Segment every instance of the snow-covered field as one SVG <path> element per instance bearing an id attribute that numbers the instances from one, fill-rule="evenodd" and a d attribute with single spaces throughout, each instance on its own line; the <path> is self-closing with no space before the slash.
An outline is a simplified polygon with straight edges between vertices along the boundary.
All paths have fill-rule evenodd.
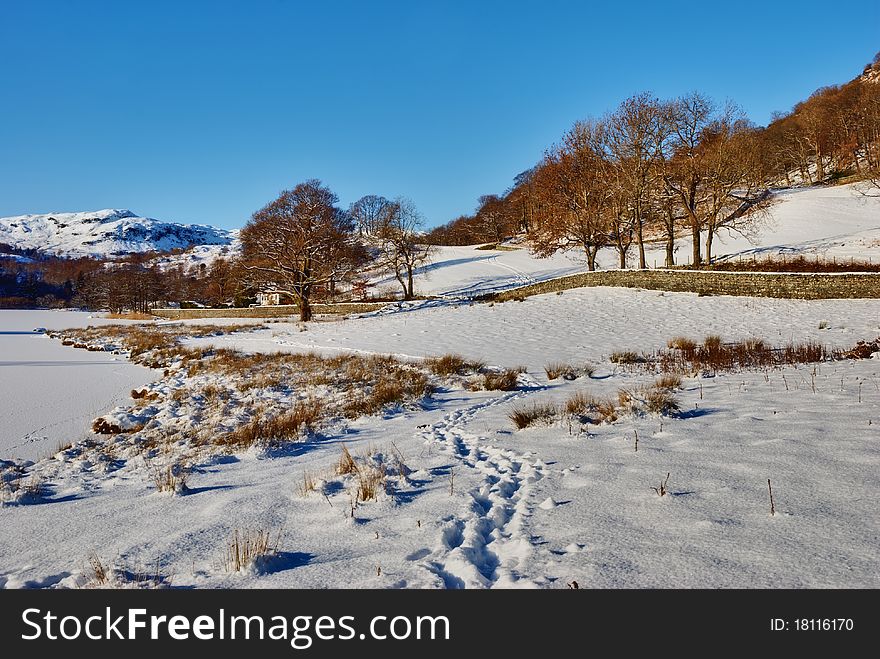
<path id="1" fill-rule="evenodd" d="M 495 305 L 452 305 L 311 325 L 306 331 L 280 322 L 262 330 L 187 342 L 260 351 L 371 351 L 417 357 L 453 350 L 503 366 L 526 365 L 519 392 L 488 392 L 449 387 L 415 409 L 390 409 L 382 414 L 335 425 L 310 440 L 283 451 L 256 450 L 205 457 L 190 476 L 187 494 L 157 493 L 148 469 L 138 457 L 103 464 L 71 454 L 34 465 L 50 491 L 40 503 L 0 507 L 0 582 L 8 586 L 73 586 L 86 582 L 92 554 L 126 575 L 161 572 L 173 586 L 434 587 L 561 587 L 575 579 L 581 587 L 878 587 L 880 573 L 876 549 L 880 411 L 880 360 L 845 361 L 805 367 L 684 379 L 680 416 L 625 415 L 611 424 L 585 425 L 563 421 L 518 431 L 506 416 L 514 405 L 530 401 L 561 400 L 580 389 L 607 397 L 651 378 L 617 369 L 606 357 L 616 349 L 652 350 L 679 333 L 698 339 L 714 331 L 729 339 L 755 336 L 775 344 L 809 338 L 840 347 L 880 335 L 880 301 L 778 301 L 596 288 Z M 357 506 L 352 518 L 349 481 L 331 474 L 343 443 L 355 456 L 365 452 L 401 455 L 412 473 L 395 483 L 394 493 Z M 267 529 L 281 536 L 277 554 L 254 571 L 228 572 L 224 567 L 224 549 L 235 529 Z M 556 358 L 597 366 L 592 378 L 548 381 L 541 367 Z M 316 475 L 320 492 L 300 493 L 304 474 Z M 777 515 L 770 516 L 767 479 L 772 479 Z M 651 491 L 670 473 L 667 497 Z"/>
<path id="2" fill-rule="evenodd" d="M 128 363 L 122 357 L 68 348 L 40 333 L 33 332 L 34 328 L 59 329 L 114 322 L 81 312 L 0 310 L 0 459 L 15 457 L 32 460 L 51 455 L 59 445 L 78 441 L 88 436 L 91 420 L 105 410 L 127 400 L 131 388 L 145 384 L 156 376 L 147 369 Z"/>
<path id="3" fill-rule="evenodd" d="M 386 407 L 376 414 L 354 418 L 334 417 L 300 441 L 221 450 L 216 442 L 250 408 L 347 403 L 346 395 L 319 376 L 306 385 L 275 377 L 271 368 L 236 380 L 204 368 L 187 371 L 179 359 L 164 373 L 125 363 L 123 356 L 78 350 L 31 331 L 34 327 L 62 328 L 106 321 L 63 312 L 0 312 L 1 458 L 38 458 L 67 441 L 89 440 L 34 464 L 0 462 L 0 472 L 29 486 L 0 504 L 0 587 L 72 587 L 95 584 L 95 560 L 112 570 L 111 585 L 170 587 L 563 587 L 575 580 L 583 587 L 879 587 L 880 518 L 875 502 L 880 498 L 880 359 L 846 360 L 743 372 L 691 374 L 682 381 L 675 415 L 620 411 L 617 420 L 595 424 L 562 414 L 520 431 L 507 415 L 524 404 L 565 402 L 575 392 L 607 400 L 652 382 L 653 375 L 611 363 L 614 351 L 654 352 L 681 334 L 698 342 L 711 333 L 730 341 L 757 337 L 777 346 L 807 340 L 842 349 L 880 337 L 880 300 L 775 300 L 604 288 L 579 289 L 500 304 L 472 304 L 456 298 L 576 271 L 582 267 L 572 255 L 541 261 L 522 251 L 443 248 L 416 283 L 420 290 L 453 298 L 419 302 L 346 319 L 300 324 L 268 322 L 264 328 L 183 340 L 184 347 L 214 358 L 216 347 L 256 354 L 315 352 L 323 356 L 389 354 L 420 369 L 424 357 L 456 352 L 495 368 L 523 368 L 516 391 L 476 391 L 460 378 L 434 380 L 438 391 L 415 405 Z M 838 188 L 786 191 L 757 245 L 764 250 L 872 258 L 880 233 L 878 202 Z M 229 570 L 228 543 L 258 531 L 271 533 L 270 551 L 248 570 Z M 365 473 L 380 469 L 384 483 L 375 499 L 362 499 L 356 476 L 336 469 L 345 446 Z M 159 466 L 187 457 L 188 482 L 174 494 L 157 491 Z M 132 434 L 96 437 L 87 431 L 92 418 L 109 413 L 109 420 L 131 420 Z M 595 367 L 591 377 L 549 380 L 543 367 L 554 360 Z M 756 248 L 732 239 L 717 246 L 720 254 Z M 767 479 L 773 483 L 775 514 L 771 515 Z M 144 385 L 144 397 L 131 401 L 128 392 Z M 669 474 L 666 496 L 656 493 Z"/>

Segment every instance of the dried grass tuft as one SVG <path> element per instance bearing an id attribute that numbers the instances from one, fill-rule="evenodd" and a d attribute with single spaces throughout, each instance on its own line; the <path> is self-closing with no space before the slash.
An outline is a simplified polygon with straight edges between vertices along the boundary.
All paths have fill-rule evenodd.
<path id="1" fill-rule="evenodd" d="M 544 401 L 524 404 L 516 406 L 508 413 L 508 418 L 513 422 L 517 429 L 523 429 L 541 423 L 547 424 L 551 423 L 557 415 L 557 409 L 555 405 L 549 402 Z"/>

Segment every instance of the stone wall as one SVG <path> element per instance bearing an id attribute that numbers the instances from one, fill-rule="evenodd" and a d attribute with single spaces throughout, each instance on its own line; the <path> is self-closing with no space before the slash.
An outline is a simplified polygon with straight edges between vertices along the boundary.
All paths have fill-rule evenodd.
<path id="1" fill-rule="evenodd" d="M 598 286 L 628 287 L 677 292 L 692 292 L 704 295 L 727 295 L 808 299 L 853 298 L 880 298 L 880 273 L 771 273 L 670 270 L 657 269 L 653 270 L 612 270 L 582 273 L 525 286 L 488 296 L 484 299 L 502 301 L 574 288 Z"/>
<path id="2" fill-rule="evenodd" d="M 184 309 L 166 308 L 152 309 L 151 313 L 157 316 L 173 320 L 211 318 L 273 318 L 293 316 L 298 318 L 299 310 L 296 305 L 279 305 L 275 306 L 258 306 L 243 308 L 206 308 Z M 387 306 L 388 302 L 366 303 L 353 302 L 334 304 L 312 304 L 312 310 L 314 315 L 328 314 L 341 315 L 372 312 Z"/>

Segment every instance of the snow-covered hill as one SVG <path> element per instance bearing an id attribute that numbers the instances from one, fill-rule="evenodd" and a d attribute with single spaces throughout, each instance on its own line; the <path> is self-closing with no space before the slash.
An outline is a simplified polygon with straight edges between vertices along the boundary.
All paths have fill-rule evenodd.
<path id="1" fill-rule="evenodd" d="M 776 203 L 771 207 L 768 218 L 761 222 L 757 235 L 750 240 L 735 234 L 720 233 L 714 249 L 716 256 L 730 258 L 752 256 L 790 254 L 842 259 L 871 260 L 876 263 L 880 257 L 880 192 L 863 184 L 841 186 L 798 188 L 775 192 Z"/>
<path id="2" fill-rule="evenodd" d="M 195 245 L 229 245 L 233 238 L 233 232 L 206 225 L 189 225 L 167 222 L 139 216 L 127 209 L 105 209 L 99 211 L 16 216 L 0 218 L 0 242 L 21 249 L 35 249 L 58 256 L 77 257 L 88 256 L 106 258 L 125 254 L 155 251 L 165 252 L 176 249 L 185 249 Z"/>
<path id="3" fill-rule="evenodd" d="M 156 257 L 153 261 L 160 269 L 165 270 L 178 267 L 188 270 L 201 267 L 210 267 L 218 258 L 229 259 L 235 258 L 240 254 L 241 246 L 238 236 L 240 230 L 230 230 L 229 235 L 229 242 L 222 244 L 208 244 L 196 245 L 181 253 L 167 254 Z"/>
<path id="4" fill-rule="evenodd" d="M 783 254 L 843 260 L 851 259 L 880 262 L 880 194 L 863 186 L 846 185 L 833 187 L 796 188 L 778 191 L 766 217 L 761 218 L 749 237 L 723 230 L 715 238 L 713 252 L 715 259 L 762 258 Z M 418 270 L 415 284 L 418 292 L 425 295 L 471 296 L 505 289 L 586 270 L 586 260 L 580 249 L 543 259 L 532 255 L 524 243 L 511 250 L 487 250 L 474 246 L 436 248 L 430 264 Z M 647 245 L 646 254 L 648 267 L 662 267 L 666 258 L 662 241 Z M 676 261 L 680 266 L 689 263 L 691 246 L 689 236 L 676 240 Z M 618 253 L 610 247 L 600 251 L 598 261 L 601 270 L 618 268 Z M 396 292 L 399 286 L 391 277 L 374 280 L 376 288 Z M 637 246 L 632 244 L 628 257 L 630 268 L 637 264 Z"/>

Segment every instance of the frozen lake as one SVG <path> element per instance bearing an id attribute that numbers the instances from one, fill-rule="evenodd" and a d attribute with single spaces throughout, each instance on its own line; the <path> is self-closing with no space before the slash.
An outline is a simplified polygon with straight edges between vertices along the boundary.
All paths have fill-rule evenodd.
<path id="1" fill-rule="evenodd" d="M 85 312 L 30 310 L 0 310 L 0 459 L 19 458 L 33 460 L 52 454 L 59 444 L 78 441 L 88 436 L 92 419 L 126 400 L 131 390 L 152 380 L 155 376 L 150 370 L 129 363 L 118 356 L 64 347 L 60 343 L 32 330 L 38 327 L 57 329 L 118 322 L 99 318 Z"/>

